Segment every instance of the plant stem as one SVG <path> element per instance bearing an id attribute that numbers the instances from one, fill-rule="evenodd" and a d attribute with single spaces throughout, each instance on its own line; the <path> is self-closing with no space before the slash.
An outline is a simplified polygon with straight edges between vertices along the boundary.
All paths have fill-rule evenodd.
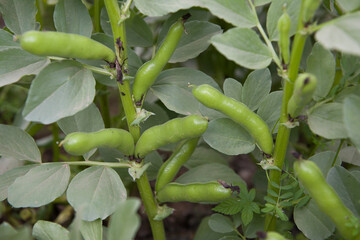
<path id="1" fill-rule="evenodd" d="M 338 147 L 336 154 L 332 163 L 332 167 L 334 167 L 338 156 L 344 142 L 344 139 L 341 139 L 341 141 Z"/>
<path id="2" fill-rule="evenodd" d="M 98 97 L 98 100 L 100 104 L 101 113 L 105 127 L 106 128 L 110 128 L 111 126 L 111 119 L 109 105 L 108 94 L 106 93 L 107 89 L 107 87 L 106 86 L 99 83 L 97 83 L 97 86 L 98 90 L 102 92 Z"/>
<path id="3" fill-rule="evenodd" d="M 118 63 L 122 65 L 123 76 L 127 75 L 124 69 L 127 69 L 127 46 L 125 28 L 125 20 L 129 13 L 128 13 L 132 0 L 128 0 L 124 5 L 123 11 L 121 11 L 116 0 L 104 0 L 109 17 L 113 33 L 117 58 Z M 155 221 L 154 217 L 157 213 L 157 205 L 153 195 L 153 193 L 148 180 L 146 172 L 136 181 L 141 197 L 151 226 L 154 240 L 166 240 L 164 227 L 162 221 Z M 119 90 L 122 103 L 130 132 L 136 143 L 140 136 L 140 131 L 139 126 L 132 126 L 131 124 L 136 117 L 135 105 L 132 100 L 129 81 L 124 79 L 123 78 L 123 83 L 119 82 L 118 83 Z M 120 55 L 118 43 L 117 42 L 119 38 L 122 42 L 123 48 Z"/>
<path id="4" fill-rule="evenodd" d="M 126 163 L 107 162 L 89 161 L 73 161 L 71 162 L 63 162 L 61 163 L 69 165 L 84 166 L 104 166 L 114 168 L 130 168 L 131 166 L 130 164 Z"/>
<path id="5" fill-rule="evenodd" d="M 100 19 L 101 10 L 101 6 L 102 0 L 94 0 L 93 11 L 93 20 L 94 28 L 94 32 L 101 32 Z"/>
<path id="6" fill-rule="evenodd" d="M 52 145 L 53 153 L 53 162 L 58 162 L 59 160 L 60 150 L 58 145 L 59 139 L 59 129 L 56 123 L 53 123 L 51 127 L 53 139 Z"/>
<path id="7" fill-rule="evenodd" d="M 274 166 L 282 169 L 284 162 L 288 144 L 291 129 L 281 124 L 288 122 L 288 117 L 287 108 L 288 102 L 291 97 L 293 90 L 293 84 L 297 77 L 301 59 L 302 54 L 305 42 L 307 36 L 303 34 L 303 30 L 304 26 L 301 18 L 299 17 L 297 32 L 294 38 L 289 66 L 288 76 L 289 80 L 284 79 L 284 90 L 281 109 L 280 123 L 273 155 L 274 161 Z M 272 218 L 272 215 L 267 214 L 265 222 L 265 229 L 268 229 L 270 231 L 275 229 L 276 218 Z M 280 185 L 281 172 L 276 170 L 270 170 L 270 181 Z M 274 190 L 277 194 L 279 190 L 273 187 L 269 181 L 268 185 L 268 189 Z M 303 14 L 303 2 L 300 11 L 300 16 Z"/>

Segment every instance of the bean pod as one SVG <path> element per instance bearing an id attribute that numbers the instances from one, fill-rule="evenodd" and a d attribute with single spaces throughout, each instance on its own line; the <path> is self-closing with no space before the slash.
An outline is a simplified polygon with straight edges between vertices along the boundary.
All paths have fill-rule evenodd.
<path id="1" fill-rule="evenodd" d="M 273 141 L 272 136 L 268 127 L 266 123 L 256 114 L 252 111 L 244 104 L 240 102 L 226 96 L 213 87 L 207 84 L 203 84 L 194 88 L 192 92 L 196 99 L 207 107 L 217 110 L 223 113 L 229 117 L 234 121 L 242 125 L 253 137 L 262 151 L 267 154 L 271 154 L 273 149 Z"/>
<path id="2" fill-rule="evenodd" d="M 95 148 L 101 147 L 112 148 L 116 149 L 128 156 L 133 155 L 134 151 L 134 140 L 131 134 L 127 131 L 122 129 L 109 128 L 94 132 L 87 133 L 85 132 L 75 132 L 68 134 L 65 138 L 60 144 L 64 147 L 65 151 L 72 155 L 82 155 L 86 153 Z"/>
<path id="3" fill-rule="evenodd" d="M 273 231 L 268 231 L 270 232 L 257 232 L 257 235 L 259 239 L 272 240 L 286 240 L 286 238 L 282 236 L 282 235 L 278 233 Z"/>
<path id="4" fill-rule="evenodd" d="M 153 84 L 160 73 L 171 57 L 177 46 L 184 30 L 184 22 L 190 15 L 185 15 L 176 22 L 170 27 L 169 31 L 162 44 L 155 55 L 154 58 L 142 65 L 138 70 L 135 77 L 133 88 L 133 94 L 134 100 L 137 106 L 141 106 L 143 100 L 145 95 L 148 90 Z"/>
<path id="5" fill-rule="evenodd" d="M 207 128 L 208 122 L 206 118 L 196 115 L 192 115 L 184 118 L 179 118 L 173 119 L 163 124 L 152 127 L 146 130 L 140 137 L 136 145 L 135 150 L 135 157 L 143 158 L 149 153 L 157 149 L 162 146 L 169 144 L 178 142 L 185 139 L 194 138 L 201 136 Z"/>
<path id="6" fill-rule="evenodd" d="M 279 47 L 283 60 L 284 64 L 288 64 L 290 59 L 290 41 L 289 32 L 290 34 L 291 21 L 290 17 L 286 11 L 285 10 L 279 19 L 277 24 L 277 28 L 279 33 L 279 39 L 278 43 Z"/>
<path id="7" fill-rule="evenodd" d="M 172 181 L 178 172 L 181 167 L 185 162 L 189 160 L 195 149 L 199 140 L 199 138 L 192 138 L 194 139 L 185 140 L 179 144 L 179 146 L 175 150 L 170 157 L 161 167 L 158 172 L 158 174 L 155 187 L 156 192 L 157 192 L 161 189 L 167 184 Z"/>
<path id="8" fill-rule="evenodd" d="M 322 2 L 322 0 L 303 0 L 303 6 L 304 4 L 303 11 L 303 23 L 307 23 L 312 19 L 315 14 L 316 11 L 319 7 Z"/>
<path id="9" fill-rule="evenodd" d="M 53 32 L 49 31 L 45 32 L 35 31 L 28 31 L 19 37 L 21 46 L 23 49 L 33 54 L 43 56 L 53 56 L 69 58 L 88 59 L 101 59 L 105 60 L 109 62 L 114 62 L 116 57 L 114 52 L 106 46 L 98 42 L 87 37 L 81 35 L 65 33 L 61 32 Z"/>
<path id="10" fill-rule="evenodd" d="M 226 188 L 218 182 L 209 182 L 207 183 L 193 183 L 189 184 L 169 183 L 158 192 L 157 193 L 157 198 L 160 203 L 169 202 L 180 202 L 182 201 L 198 203 L 217 203 L 222 201 L 232 196 L 232 191 L 230 188 Z"/>
<path id="11" fill-rule="evenodd" d="M 288 103 L 288 114 L 293 118 L 297 117 L 301 112 L 306 105 L 312 100 L 312 97 L 316 89 L 317 84 L 317 80 L 315 76 L 311 74 L 307 73 L 302 73 L 304 74 L 299 74 L 299 75 L 294 84 L 294 88 L 293 93 Z"/>
<path id="12" fill-rule="evenodd" d="M 294 169 L 296 173 L 298 178 L 304 187 L 315 201 L 319 207 L 320 210 L 330 217 L 330 218 L 335 224 L 340 233 L 346 240 L 355 239 L 360 239 L 360 234 L 355 237 L 353 236 L 354 228 L 350 226 L 346 226 L 350 219 L 355 218 L 355 217 L 351 211 L 345 206 L 335 191 L 326 181 L 321 171 L 315 163 L 311 161 L 307 160 L 299 160 L 294 163 Z"/>

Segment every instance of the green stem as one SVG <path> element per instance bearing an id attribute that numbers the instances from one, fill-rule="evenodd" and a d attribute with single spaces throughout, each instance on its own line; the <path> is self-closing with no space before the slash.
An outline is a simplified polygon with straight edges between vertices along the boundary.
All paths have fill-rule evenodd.
<path id="1" fill-rule="evenodd" d="M 110 128 L 111 126 L 111 118 L 109 106 L 108 95 L 107 93 L 102 93 L 98 96 L 98 100 L 100 104 L 101 114 L 104 122 L 105 128 Z M 99 90 L 104 92 L 107 91 L 107 87 L 101 84 L 99 84 L 98 87 Z"/>
<path id="2" fill-rule="evenodd" d="M 109 71 L 105 69 L 97 67 L 82 63 L 83 67 L 84 67 L 92 71 L 93 72 L 108 76 L 113 77 L 113 73 L 112 73 Z"/>
<path id="3" fill-rule="evenodd" d="M 56 123 L 55 123 L 51 125 L 53 140 L 52 144 L 53 154 L 53 162 L 58 162 L 59 160 L 60 153 L 60 149 L 58 145 L 59 139 L 59 129 Z"/>
<path id="4" fill-rule="evenodd" d="M 113 33 L 118 64 L 122 64 L 122 70 L 127 69 L 127 46 L 124 20 L 128 15 L 128 11 L 131 4 L 132 0 L 127 0 L 122 11 L 120 9 L 117 0 L 104 0 L 109 17 Z M 151 188 L 148 180 L 146 171 L 136 182 L 150 223 L 154 240 L 166 240 L 164 227 L 162 221 L 155 221 L 154 218 L 157 213 L 157 205 Z M 130 84 L 128 80 L 123 80 L 123 85 L 119 81 L 118 84 L 119 90 L 122 103 L 130 132 L 136 143 L 140 136 L 140 131 L 139 126 L 132 126 L 131 124 L 136 117 L 135 105 L 132 100 L 130 88 Z M 117 42 L 118 38 L 122 41 L 123 49 L 120 54 L 119 48 Z M 126 74 L 123 70 L 123 75 L 126 76 Z"/>
<path id="5" fill-rule="evenodd" d="M 332 167 L 334 167 L 338 156 L 342 146 L 344 142 L 344 139 L 342 139 L 338 147 L 336 154 L 332 163 Z"/>
<path id="6" fill-rule="evenodd" d="M 130 164 L 126 163 L 107 162 L 89 161 L 72 161 L 70 162 L 63 162 L 61 163 L 69 165 L 84 166 L 104 166 L 114 168 L 130 168 L 131 166 Z"/>
<path id="7" fill-rule="evenodd" d="M 290 133 L 291 129 L 288 128 L 282 124 L 288 121 L 287 107 L 288 103 L 293 91 L 293 84 L 297 77 L 301 59 L 302 54 L 305 42 L 307 36 L 303 35 L 303 31 L 304 26 L 302 22 L 301 18 L 299 18 L 297 32 L 294 38 L 292 49 L 291 57 L 289 65 L 288 78 L 289 80 L 284 79 L 284 89 L 281 110 L 280 123 L 273 155 L 274 161 L 274 166 L 282 169 L 284 162 L 289 140 Z M 274 230 L 275 226 L 276 218 L 272 218 L 272 215 L 266 215 L 265 228 L 269 230 Z M 281 172 L 276 170 L 270 170 L 270 181 L 278 184 L 279 186 L 280 182 Z M 268 188 L 278 192 L 278 189 L 274 188 L 269 181 Z M 300 10 L 300 16 L 302 16 L 303 10 L 303 3 Z"/>
<path id="8" fill-rule="evenodd" d="M 100 19 L 102 0 L 94 0 L 93 11 L 93 20 L 94 28 L 94 32 L 101 32 Z"/>

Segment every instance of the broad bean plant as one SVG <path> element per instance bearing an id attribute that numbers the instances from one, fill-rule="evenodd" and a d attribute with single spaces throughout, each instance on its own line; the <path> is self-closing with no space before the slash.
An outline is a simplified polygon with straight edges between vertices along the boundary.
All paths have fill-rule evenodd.
<path id="1" fill-rule="evenodd" d="M 176 209 L 175 201 L 210 205 L 213 214 L 203 217 L 194 235 L 194 240 L 259 239 L 335 239 L 360 240 L 360 2 L 356 0 L 205 0 L 184 1 L 167 0 L 0 0 L 0 10 L 3 23 L 0 36 L 0 239 L 79 240 L 135 239 L 141 225 L 139 211 L 143 211 L 151 228 L 151 239 L 166 240 L 164 224 Z M 229 163 L 247 158 L 255 169 L 252 179 L 243 179 Z"/>

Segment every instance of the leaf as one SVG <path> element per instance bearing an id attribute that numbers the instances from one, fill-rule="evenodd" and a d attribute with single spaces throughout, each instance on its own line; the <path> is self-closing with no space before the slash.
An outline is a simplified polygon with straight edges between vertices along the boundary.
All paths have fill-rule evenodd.
<path id="1" fill-rule="evenodd" d="M 342 10 L 346 12 L 350 12 L 360 8 L 360 2 L 357 0 L 336 0 L 336 2 Z"/>
<path id="2" fill-rule="evenodd" d="M 329 172 L 327 176 L 326 180 L 334 189 L 346 207 L 350 209 L 354 213 L 358 213 L 355 215 L 360 215 L 360 205 L 359 201 L 360 197 L 360 193 L 358 190 L 360 187 L 360 183 L 349 171 L 344 168 L 340 166 L 334 166 Z"/>
<path id="3" fill-rule="evenodd" d="M 257 18 L 253 13 L 247 1 L 248 0 L 229 0 L 225 1 L 221 0 L 201 0 L 204 7 L 209 9 L 211 13 L 220 18 L 235 26 L 239 27 L 250 28 L 256 25 Z"/>
<path id="4" fill-rule="evenodd" d="M 343 120 L 343 105 L 339 103 L 327 103 L 329 104 L 324 104 L 318 107 L 311 112 L 308 117 L 308 121 L 310 129 L 316 134 L 328 139 L 334 139 L 347 138 L 347 132 L 344 125 Z"/>
<path id="5" fill-rule="evenodd" d="M 202 6 L 202 3 L 198 0 L 184 0 L 180 2 L 177 0 L 135 0 L 135 6 L 144 14 L 150 17 L 158 17 L 163 16 L 169 13 L 175 12 L 181 9 L 187 9 L 196 6 Z"/>
<path id="6" fill-rule="evenodd" d="M 73 132 L 94 132 L 103 129 L 104 125 L 103 120 L 101 114 L 96 105 L 92 103 L 88 107 L 72 116 L 67 117 L 59 120 L 57 123 L 63 132 L 67 135 Z M 87 160 L 97 151 L 95 149 L 83 155 L 86 160 Z"/>
<path id="7" fill-rule="evenodd" d="M 230 97 L 238 101 L 241 101 L 242 93 L 242 84 L 238 81 L 232 78 L 226 78 L 223 85 L 224 93 L 227 97 Z"/>
<path id="8" fill-rule="evenodd" d="M 219 233 L 214 231 L 210 228 L 209 223 L 210 217 L 207 217 L 203 218 L 197 230 L 195 235 L 194 240 L 218 240 L 223 237 L 229 235 L 229 233 L 223 234 L 224 233 Z M 234 236 L 237 236 L 235 235 L 237 234 L 233 233 Z"/>
<path id="9" fill-rule="evenodd" d="M 344 109 L 343 107 L 344 115 L 344 123 L 347 134 L 352 142 L 358 150 L 360 153 L 360 130 L 359 126 L 360 112 L 360 97 L 359 97 L 355 95 L 350 96 L 344 100 Z"/>
<path id="10" fill-rule="evenodd" d="M 336 153 L 331 151 L 326 151 L 315 154 L 308 159 L 316 163 L 317 166 L 319 167 L 323 174 L 323 176 L 327 176 L 328 172 L 333 166 L 333 161 L 336 155 Z M 341 162 L 337 160 L 336 163 L 336 165 L 340 165 L 341 163 Z"/>
<path id="11" fill-rule="evenodd" d="M 210 228 L 214 231 L 220 233 L 229 233 L 234 231 L 234 227 L 232 222 L 230 218 L 217 213 L 211 215 L 208 223 Z"/>
<path id="12" fill-rule="evenodd" d="M 33 168 L 29 171 L 23 176 L 17 178 L 13 184 L 8 188 L 8 202 L 14 207 L 37 207 L 45 205 L 51 202 L 60 196 L 65 192 L 70 176 L 70 169 L 68 165 L 59 163 L 47 163 Z"/>
<path id="13" fill-rule="evenodd" d="M 17 160 L 26 160 L 34 162 L 41 162 L 41 155 L 39 150 L 34 140 L 28 133 L 17 127 L 9 125 L 4 125 L 0 124 L 0 155 L 4 157 L 9 157 L 13 158 Z"/>
<path id="14" fill-rule="evenodd" d="M 95 94 L 95 81 L 90 70 L 83 68 L 80 63 L 73 61 L 63 61 L 59 62 L 53 62 L 43 69 L 32 82 L 22 115 L 27 119 L 25 120 L 39 122 L 46 124 L 55 122 L 62 118 L 73 115 L 89 106 L 93 101 Z"/>
<path id="15" fill-rule="evenodd" d="M 33 228 L 32 235 L 38 240 L 70 240 L 69 235 L 69 231 L 60 225 L 56 223 L 47 221 L 40 220 L 35 223 L 35 224 Z"/>
<path id="16" fill-rule="evenodd" d="M 149 118 L 143 123 L 141 125 L 141 131 L 143 132 L 149 128 L 154 126 L 162 124 L 169 120 L 169 117 L 166 111 L 156 103 L 149 104 L 145 102 L 143 106 L 143 109 L 145 109 L 150 112 L 154 113 L 154 115 Z"/>
<path id="17" fill-rule="evenodd" d="M 157 151 L 153 151 L 145 157 L 144 161 L 145 165 L 147 163 L 151 163 L 151 165 L 146 170 L 148 178 L 150 181 L 156 179 L 158 172 L 158 171 L 163 163 L 163 160 L 159 153 Z"/>
<path id="18" fill-rule="evenodd" d="M 336 63 L 333 54 L 328 50 L 323 47 L 319 43 L 315 43 L 311 53 L 307 59 L 307 63 L 306 72 L 311 73 L 315 75 L 317 79 L 317 84 L 315 92 L 313 96 L 314 100 L 319 100 L 326 97 L 330 90 L 333 84 L 335 75 Z"/>
<path id="19" fill-rule="evenodd" d="M 98 220 L 90 221 L 81 221 L 80 231 L 82 236 L 84 237 L 84 240 L 102 240 L 103 232 L 102 224 L 102 220 L 100 219 L 96 219 Z"/>
<path id="20" fill-rule="evenodd" d="M 10 47 L 6 46 L 7 47 L 1 49 L 0 54 L 0 87 L 19 81 L 21 77 L 25 75 L 36 74 L 46 66 L 49 62 L 46 58 L 33 55 L 19 48 Z"/>
<path id="21" fill-rule="evenodd" d="M 305 207 L 301 208 L 294 208 L 294 220 L 296 225 L 305 236 L 310 239 L 315 240 L 319 240 L 328 238 L 332 234 L 335 229 L 335 226 L 327 215 L 320 211 L 316 204 L 314 200 L 310 200 L 310 201 Z"/>
<path id="22" fill-rule="evenodd" d="M 0 29 L 0 49 L 1 51 L 4 50 L 11 48 L 21 48 L 19 43 L 14 41 L 13 36 L 13 35 L 9 33 L 9 32 L 2 29 Z"/>
<path id="23" fill-rule="evenodd" d="M 10 29 L 14 34 L 19 35 L 25 32 L 30 30 L 34 30 L 36 26 L 35 21 L 35 17 L 37 10 L 35 4 L 35 0 L 29 0 L 25 1 L 21 0 L 0 0 L 0 11 L 5 22 L 6 27 Z"/>
<path id="24" fill-rule="evenodd" d="M 212 181 L 222 180 L 229 184 L 241 182 L 242 184 L 243 180 L 230 168 L 222 164 L 216 163 L 210 163 L 208 164 L 204 164 L 197 167 L 191 169 L 176 179 L 176 182 L 184 184 L 197 182 L 200 183 L 204 183 Z"/>
<path id="25" fill-rule="evenodd" d="M 61 32 L 77 34 L 85 36 L 90 38 L 92 31 L 92 22 L 89 14 L 84 4 L 80 1 L 76 0 L 77 1 L 71 0 L 59 0 L 55 7 L 54 14 L 54 24 L 57 30 L 57 31 Z"/>
<path id="26" fill-rule="evenodd" d="M 108 240 L 118 240 L 116 239 L 129 240 L 134 239 L 135 236 L 140 226 L 140 218 L 137 212 L 140 206 L 140 200 L 133 198 L 127 200 L 120 203 L 118 208 L 112 216 L 109 224 L 108 235 Z"/>
<path id="27" fill-rule="evenodd" d="M 228 165 L 228 162 L 224 155 L 210 148 L 202 146 L 198 146 L 190 158 L 184 165 L 185 167 L 189 169 L 194 168 L 201 165 L 211 163 L 217 163 L 225 165 Z"/>
<path id="28" fill-rule="evenodd" d="M 270 41 L 278 41 L 279 39 L 279 33 L 277 28 L 277 24 L 280 17 L 283 13 L 282 7 L 286 4 L 286 11 L 290 17 L 291 21 L 291 23 L 289 37 L 293 36 L 296 33 L 299 14 L 300 14 L 299 10 L 301 6 L 301 1 L 291 0 L 279 0 L 275 1 L 272 1 L 268 11 L 267 16 L 266 26 Z"/>
<path id="29" fill-rule="evenodd" d="M 240 212 L 243 208 L 243 204 L 239 201 L 233 198 L 229 198 L 225 200 L 212 209 L 214 211 L 219 212 L 223 214 L 230 215 L 234 215 Z"/>
<path id="30" fill-rule="evenodd" d="M 342 148 L 339 154 L 339 158 L 340 158 L 342 162 L 345 162 L 359 166 L 360 166 L 360 153 L 355 147 L 351 146 L 343 148 Z"/>
<path id="31" fill-rule="evenodd" d="M 269 70 L 270 69 L 259 69 L 261 70 L 256 70 L 250 73 L 247 78 L 242 89 L 241 102 L 243 103 L 249 108 L 253 111 L 257 109 L 259 106 L 262 100 L 270 93 L 272 80 L 271 78 L 271 74 Z"/>
<path id="32" fill-rule="evenodd" d="M 191 21 L 185 23 L 186 33 L 183 34 L 174 52 L 169 61 L 170 63 L 183 62 L 196 57 L 201 53 L 206 50 L 209 46 L 211 37 L 222 32 L 220 26 L 211 23 L 206 21 Z"/>
<path id="33" fill-rule="evenodd" d="M 267 47 L 260 39 L 259 37 L 253 30 L 245 28 L 233 28 L 222 34 L 217 35 L 211 38 L 211 42 L 220 53 L 230 60 L 234 61 L 238 64 L 244 67 L 251 69 L 259 69 L 267 67 L 272 61 L 272 56 L 269 49 Z"/>
<path id="34" fill-rule="evenodd" d="M 358 23 L 360 20 L 360 11 L 354 13 L 345 15 L 340 17 L 333 21 L 327 24 L 323 27 L 315 34 L 315 38 L 326 48 L 332 50 L 336 50 L 353 55 L 360 56 L 360 36 L 358 33 L 360 30 L 360 26 Z"/>
<path id="35" fill-rule="evenodd" d="M 360 70 L 359 72 L 360 66 L 360 57 L 347 54 L 342 54 L 341 61 L 341 68 L 345 79 L 347 78 L 354 77 L 360 74 Z M 355 87 L 354 87 L 352 88 L 357 88 Z"/>
<path id="36" fill-rule="evenodd" d="M 241 214 L 241 218 L 244 225 L 247 225 L 252 221 L 253 217 L 253 212 L 250 208 L 246 208 L 246 207 L 242 210 Z"/>
<path id="37" fill-rule="evenodd" d="M 279 124 L 278 123 L 279 118 L 281 111 L 281 104 L 283 95 L 283 91 L 274 91 L 276 92 L 272 92 L 264 98 L 262 102 L 261 102 L 257 111 L 257 114 L 266 122 L 271 132 L 274 128 L 276 124 L 278 124 L 277 125 L 273 133 L 277 133 Z"/>
<path id="38" fill-rule="evenodd" d="M 254 0 L 254 5 L 257 6 L 265 5 L 266 4 L 272 2 L 272 0 Z"/>
<path id="39" fill-rule="evenodd" d="M 0 226 L 0 239 L 9 240 L 30 240 L 34 239 L 31 236 L 31 232 L 30 228 L 26 227 L 22 227 L 18 230 L 15 230 L 11 225 L 6 222 L 3 222 Z"/>
<path id="40" fill-rule="evenodd" d="M 245 129 L 236 123 L 232 120 L 228 118 L 219 118 L 210 122 L 206 131 L 203 136 L 206 143 L 216 150 L 227 155 L 232 155 L 245 154 L 253 151 L 255 147 L 255 143 L 254 140 Z"/>
<path id="41" fill-rule="evenodd" d="M 218 89 L 219 89 L 218 85 L 212 78 L 200 71 L 194 69 L 186 68 L 174 68 L 161 72 L 159 76 L 154 84 L 150 89 L 153 94 L 160 99 L 160 100 L 168 109 L 180 114 L 187 115 L 195 114 L 200 115 L 199 108 L 200 104 L 195 98 L 192 94 L 192 88 L 188 87 L 188 83 L 195 85 L 208 84 Z"/>
<path id="42" fill-rule="evenodd" d="M 127 192 L 121 180 L 116 172 L 110 168 L 99 166 L 94 166 L 89 168 L 88 168 L 78 174 L 74 177 L 69 185 L 67 192 L 67 198 L 69 203 L 73 206 L 75 210 L 81 212 L 81 220 L 92 221 L 99 218 L 104 219 L 115 212 L 120 202 L 126 200 Z"/>
<path id="43" fill-rule="evenodd" d="M 17 178 L 22 176 L 24 175 L 30 170 L 34 167 L 38 165 L 34 164 L 32 165 L 28 165 L 15 168 L 12 169 L 8 171 L 1 175 L 0 176 L 0 201 L 1 201 L 5 200 L 8 196 L 8 188 Z"/>

